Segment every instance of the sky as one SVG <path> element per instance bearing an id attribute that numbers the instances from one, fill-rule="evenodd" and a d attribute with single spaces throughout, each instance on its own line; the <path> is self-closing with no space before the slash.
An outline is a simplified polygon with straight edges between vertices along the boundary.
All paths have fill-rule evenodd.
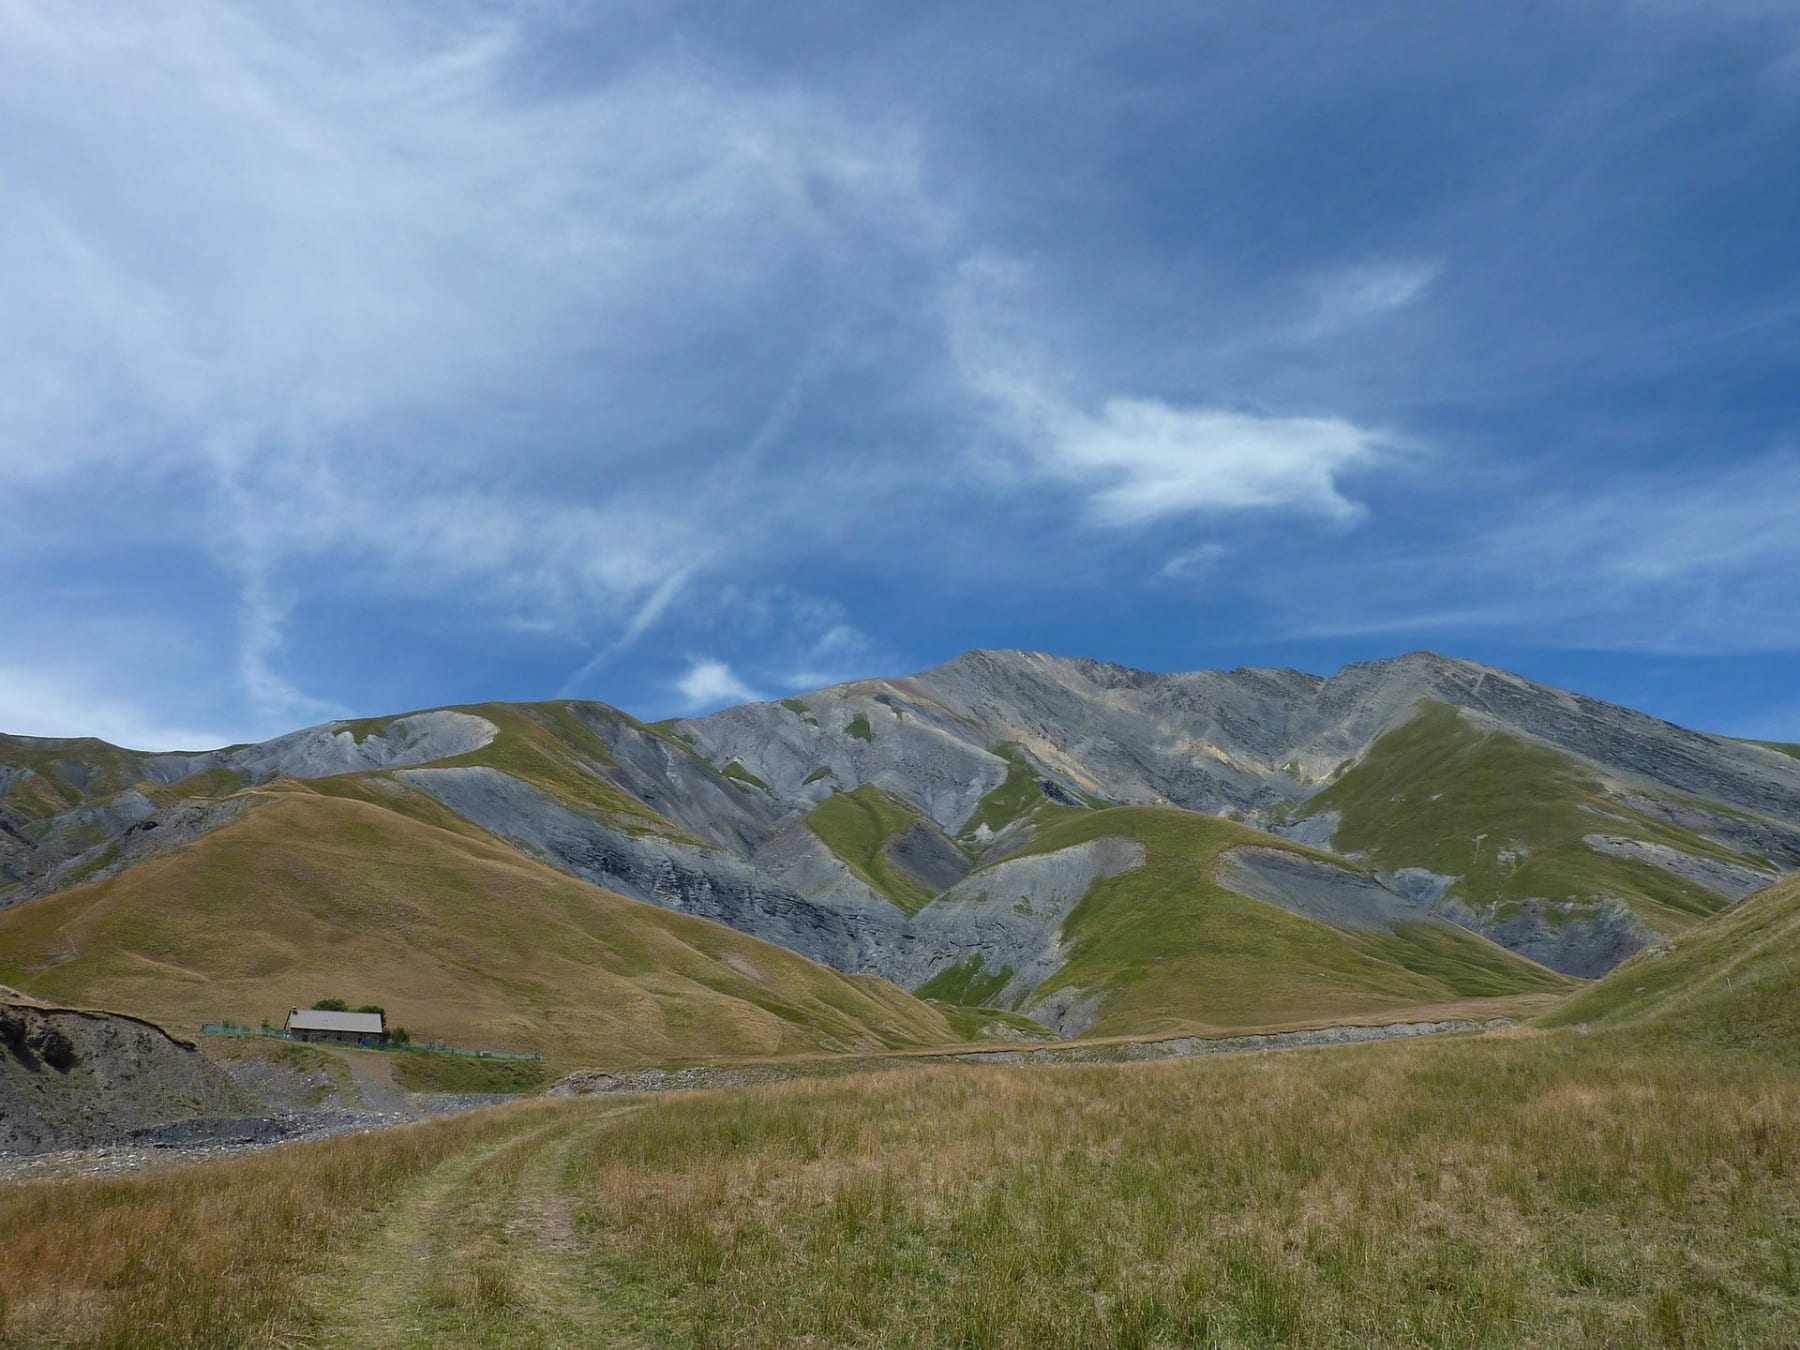
<path id="1" fill-rule="evenodd" d="M 1161 670 L 1282 665 L 1314 671 L 1429 647 L 1727 734 L 1800 740 L 1800 15 L 1790 0 L 1431 0 L 936 4 L 422 0 L 418 4 L 0 1 L 0 730 L 176 749 L 247 740 L 330 719 L 489 699 L 598 698 L 652 718 L 933 665 L 971 647 L 1025 647 Z"/>

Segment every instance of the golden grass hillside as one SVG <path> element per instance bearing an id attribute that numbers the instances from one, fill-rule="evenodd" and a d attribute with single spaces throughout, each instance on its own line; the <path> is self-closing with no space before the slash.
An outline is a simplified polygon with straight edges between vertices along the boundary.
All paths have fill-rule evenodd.
<path id="1" fill-rule="evenodd" d="M 280 1023 L 288 1008 L 329 996 L 380 1004 L 417 1038 L 483 1048 L 541 1052 L 558 1064 L 663 1064 L 697 1056 L 755 1055 L 937 1043 L 958 1039 L 941 1013 L 883 981 L 843 975 L 724 927 L 617 896 L 530 860 L 397 784 L 390 803 L 369 786 L 326 782 L 323 788 L 283 784 L 233 824 L 116 877 L 0 912 L 0 982 L 57 1002 L 124 1009 L 184 1030 L 224 1019 Z"/>
<path id="2" fill-rule="evenodd" d="M 944 1068 L 638 1100 L 535 1102 L 425 1126 L 121 1180 L 31 1184 L 0 1190 L 0 1280 L 8 1345 L 841 1347 L 1388 1347 L 1771 1346 L 1789 1343 L 1800 1315 L 1800 1078 L 1761 1056 L 1672 1053 L 1613 1036 L 1524 1031 L 1466 1040 L 1385 1044 L 1145 1065 L 1060 1069 Z"/>

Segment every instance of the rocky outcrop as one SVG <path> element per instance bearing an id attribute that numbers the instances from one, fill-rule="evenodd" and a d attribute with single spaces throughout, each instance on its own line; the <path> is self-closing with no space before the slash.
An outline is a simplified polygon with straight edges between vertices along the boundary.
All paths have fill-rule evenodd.
<path id="1" fill-rule="evenodd" d="M 191 841 L 238 818 L 252 803 L 247 796 L 179 802 L 159 809 L 137 792 L 126 792 L 124 800 L 70 814 L 92 821 L 105 820 L 117 828 L 112 832 L 96 829 L 91 833 L 65 828 L 67 816 L 51 822 L 56 828 L 19 836 L 20 860 L 16 884 L 8 888 L 0 878 L 0 908 L 79 885 L 104 880 L 154 856 Z"/>
<path id="2" fill-rule="evenodd" d="M 1321 860 L 1271 848 L 1240 846 L 1221 854 L 1217 875 L 1220 883 L 1236 893 L 1280 907 L 1305 918 L 1351 930 L 1391 933 L 1402 923 L 1451 924 L 1426 905 L 1383 884 L 1376 877 Z"/>
<path id="3" fill-rule="evenodd" d="M 1781 826 L 1800 827 L 1800 761 L 1762 746 L 1686 730 L 1634 711 L 1538 684 L 1487 666 L 1423 653 L 1345 667 L 1329 679 L 1289 670 L 1238 670 L 1159 674 L 1093 661 L 1011 651 L 975 651 L 909 679 L 852 683 L 804 696 L 805 714 L 783 704 L 751 704 L 679 725 L 715 765 L 735 759 L 784 794 L 822 765 L 845 788 L 872 781 L 919 805 L 954 835 L 984 794 L 1003 779 L 1005 764 L 991 752 L 1004 742 L 1019 746 L 1055 785 L 1123 802 L 1167 803 L 1205 812 L 1246 811 L 1307 797 L 1427 698 L 1465 709 L 1501 729 L 1559 747 L 1621 779 L 1756 813 Z"/>
<path id="4" fill-rule="evenodd" d="M 1607 855 L 1642 861 L 1734 900 L 1738 900 L 1775 882 L 1780 874 L 1771 869 L 1758 869 L 1722 859 L 1694 855 L 1657 842 L 1610 834 L 1589 834 L 1582 841 L 1590 848 Z"/>
<path id="5" fill-rule="evenodd" d="M 475 714 L 445 709 L 410 714 L 363 724 L 330 723 L 290 733 L 267 742 L 194 754 L 155 755 L 144 758 L 143 774 L 151 780 L 167 784 L 212 769 L 224 769 L 255 785 L 283 777 L 307 778 L 424 764 L 469 753 L 490 743 L 498 732 L 493 723 Z"/>
<path id="6" fill-rule="evenodd" d="M 1012 972 L 993 1002 L 1011 1007 L 1057 971 L 1064 959 L 1060 937 L 1062 923 L 1097 881 L 1143 865 L 1143 846 L 1121 838 L 1102 838 L 1056 851 L 1000 861 L 967 877 L 917 915 L 912 927 L 913 942 L 902 953 L 888 977 L 905 987 L 915 987 L 945 969 L 977 956 L 986 972 Z"/>
<path id="7" fill-rule="evenodd" d="M 148 1022 L 124 1016 L 0 1000 L 0 1153 L 28 1153 L 105 1143 L 169 1122 L 236 1115 L 251 1106 L 226 1075 L 191 1046 Z"/>
<path id="8" fill-rule="evenodd" d="M 1596 978 L 1664 936 L 1615 898 L 1586 903 L 1530 899 L 1497 905 L 1473 905 L 1453 897 L 1440 902 L 1441 914 L 1554 971 L 1585 978 Z"/>
<path id="9" fill-rule="evenodd" d="M 1002 1002 L 1025 995 L 1060 966 L 1059 934 L 1062 921 L 1096 881 L 1142 863 L 1141 846 L 1121 839 L 1101 839 L 1060 851 L 999 862 L 968 877 L 911 918 L 862 883 L 799 823 L 757 854 L 757 865 L 652 835 L 632 835 L 573 810 L 494 768 L 460 767 L 403 771 L 401 779 L 522 850 L 581 878 L 628 896 L 724 923 L 848 973 L 874 973 L 910 989 L 974 954 L 991 970 L 1011 969 Z"/>
<path id="10" fill-rule="evenodd" d="M 403 780 L 523 851 L 583 879 L 625 895 L 710 919 L 778 944 L 840 970 L 881 972 L 889 963 L 889 953 L 904 942 L 905 915 L 889 904 L 884 911 L 831 908 L 774 882 L 747 863 L 730 856 L 651 835 L 633 835 L 573 809 L 503 772 L 482 766 L 402 771 Z"/>

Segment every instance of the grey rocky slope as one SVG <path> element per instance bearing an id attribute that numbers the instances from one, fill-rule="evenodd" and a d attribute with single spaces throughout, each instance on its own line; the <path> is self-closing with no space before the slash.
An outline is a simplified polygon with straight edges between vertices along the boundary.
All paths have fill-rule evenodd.
<path id="1" fill-rule="evenodd" d="M 1251 859 L 1221 871 L 1223 884 L 1304 917 L 1356 932 L 1364 922 L 1456 922 L 1566 972 L 1596 974 L 1657 936 L 1731 902 L 1800 862 L 1800 761 L 1770 748 L 1696 732 L 1487 667 L 1424 653 L 1350 666 L 1328 678 L 1284 669 L 1156 674 L 1093 661 L 1009 651 L 975 651 L 913 677 L 867 680 L 652 728 L 602 704 L 488 705 L 317 727 L 263 744 L 187 755 L 145 755 L 91 742 L 0 740 L 0 905 L 119 869 L 255 804 L 257 786 L 288 776 L 391 791 L 403 783 L 527 854 L 626 894 L 714 919 L 845 970 L 875 970 L 911 987 L 974 954 L 1013 972 L 1004 996 L 1016 1002 L 1062 950 L 1062 924 L 1092 884 L 1121 865 L 1116 847 L 1049 861 L 1007 861 L 1052 817 L 1112 803 L 1175 807 L 1261 826 L 1276 851 L 1293 841 L 1360 854 L 1324 882 Z M 1509 868 L 1504 885 L 1391 835 L 1361 841 L 1342 801 L 1432 707 L 1485 738 L 1552 751 L 1587 778 L 1553 869 L 1546 840 L 1502 820 L 1488 844 Z M 1426 772 L 1456 773 L 1450 747 Z M 1533 800 L 1544 784 L 1521 779 L 1516 796 Z"/>
<path id="2" fill-rule="evenodd" d="M 1537 684 L 1489 667 L 1424 653 L 1350 666 L 1327 678 L 1286 670 L 1205 671 L 1166 675 L 1037 653 L 976 651 L 909 679 L 859 681 L 786 701 L 742 706 L 677 726 L 713 764 L 739 764 L 796 813 L 833 791 L 870 783 L 913 804 L 977 851 L 1002 852 L 1030 825 L 978 810 L 979 799 L 1022 773 L 1056 800 L 1162 804 L 1243 819 L 1317 846 L 1342 848 L 1336 812 L 1309 815 L 1307 803 L 1428 706 L 1450 707 L 1483 733 L 1554 750 L 1595 780 L 1588 849 L 1678 879 L 1695 913 L 1729 903 L 1800 863 L 1800 761 L 1771 748 L 1680 728 L 1632 710 Z M 1473 876 L 1429 872 L 1424 858 L 1390 857 L 1382 879 L 1408 901 L 1574 974 L 1598 974 L 1681 920 L 1655 899 L 1662 889 L 1622 865 L 1616 876 L 1548 886 L 1544 895 L 1487 893 Z M 1540 843 L 1534 836 L 1514 840 L 1521 861 Z"/>
<path id="3" fill-rule="evenodd" d="M 194 1119 L 234 1116 L 253 1106 L 222 1071 L 191 1046 L 150 1023 L 121 1015 L 50 1007 L 0 999 L 0 1153 L 26 1153 L 109 1142 L 153 1126 Z"/>
<path id="4" fill-rule="evenodd" d="M 972 808 L 973 789 L 991 790 L 1006 774 L 996 746 L 1012 742 L 1063 787 L 1117 801 L 1167 804 L 1212 813 L 1303 798 L 1428 699 L 1465 710 L 1508 732 L 1556 746 L 1648 791 L 1676 793 L 1764 817 L 1775 827 L 1789 861 L 1800 862 L 1800 761 L 1767 747 L 1683 729 L 1635 711 L 1540 685 L 1489 667 L 1425 653 L 1348 666 L 1329 678 L 1288 670 L 1205 671 L 1163 675 L 1087 660 L 1011 651 L 975 651 L 909 679 L 862 681 L 809 694 L 789 703 L 749 704 L 678 725 L 715 764 L 737 760 L 779 792 L 816 800 L 826 788 L 802 780 L 823 765 L 839 786 L 875 782 L 912 798 L 949 830 L 960 829 Z M 844 734 L 858 716 L 868 719 L 870 740 Z"/>

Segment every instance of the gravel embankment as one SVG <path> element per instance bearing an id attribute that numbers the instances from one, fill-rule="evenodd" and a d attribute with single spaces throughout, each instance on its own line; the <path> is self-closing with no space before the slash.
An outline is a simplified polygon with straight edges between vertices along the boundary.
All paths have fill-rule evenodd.
<path id="1" fill-rule="evenodd" d="M 208 1162 L 272 1147 L 381 1130 L 517 1100 L 513 1094 L 409 1094 L 408 1113 L 354 1111 L 332 1105 L 263 1116 L 196 1118 L 137 1130 L 113 1143 L 29 1154 L 0 1154 L 0 1182 L 115 1175 L 162 1166 Z"/>

